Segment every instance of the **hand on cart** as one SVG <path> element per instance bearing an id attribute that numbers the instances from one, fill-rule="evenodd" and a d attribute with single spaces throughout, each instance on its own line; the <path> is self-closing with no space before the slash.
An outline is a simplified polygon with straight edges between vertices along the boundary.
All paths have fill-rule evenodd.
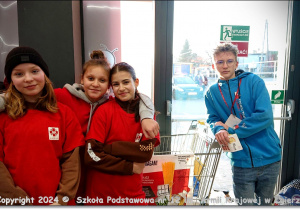
<path id="1" fill-rule="evenodd" d="M 217 125 L 222 126 L 226 129 L 220 130 L 217 134 L 216 132 L 215 137 L 221 146 L 223 150 L 229 150 L 228 146 L 229 140 L 228 134 L 229 136 L 229 134 L 227 130 L 228 128 L 228 126 L 220 121 L 214 124 Z"/>
<path id="2" fill-rule="evenodd" d="M 229 143 L 228 132 L 224 130 L 220 130 L 215 136 L 215 137 L 222 148 L 224 150 L 229 150 L 228 143 Z"/>

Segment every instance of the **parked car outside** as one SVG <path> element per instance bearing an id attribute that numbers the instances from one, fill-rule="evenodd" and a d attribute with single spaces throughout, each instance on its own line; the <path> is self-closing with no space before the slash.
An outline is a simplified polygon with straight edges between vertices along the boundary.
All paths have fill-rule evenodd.
<path id="1" fill-rule="evenodd" d="M 203 97 L 203 88 L 197 84 L 196 83 L 191 77 L 183 75 L 177 76 L 177 75 L 172 77 L 172 93 L 173 99 L 177 100 L 178 99 L 199 99 Z"/>

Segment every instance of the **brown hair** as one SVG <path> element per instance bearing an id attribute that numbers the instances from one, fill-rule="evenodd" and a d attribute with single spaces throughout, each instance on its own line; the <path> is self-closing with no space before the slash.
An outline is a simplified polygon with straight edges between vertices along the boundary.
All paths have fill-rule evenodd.
<path id="1" fill-rule="evenodd" d="M 111 80 L 112 75 L 118 72 L 123 71 L 130 73 L 134 81 L 136 80 L 136 74 L 134 68 L 132 66 L 125 62 L 122 62 L 115 64 L 111 70 L 110 73 L 110 82 Z"/>
<path id="2" fill-rule="evenodd" d="M 12 119 L 16 119 L 25 115 L 27 109 L 24 97 L 13 85 L 13 83 L 11 82 L 6 92 L 6 103 L 5 107 L 8 114 Z M 46 110 L 53 113 L 56 113 L 58 109 L 55 94 L 53 88 L 52 83 L 49 78 L 45 75 L 45 85 L 42 91 L 42 93 L 41 97 L 39 97 L 37 102 L 35 106 L 35 109 L 42 110 Z"/>
<path id="3" fill-rule="evenodd" d="M 213 50 L 213 58 L 217 55 L 223 52 L 230 52 L 234 54 L 236 60 L 237 62 L 238 50 L 237 46 L 232 44 L 233 43 L 222 43 L 220 44 L 216 47 L 217 48 Z"/>
<path id="4" fill-rule="evenodd" d="M 90 58 L 92 58 L 86 62 L 85 63 L 83 67 L 82 75 L 82 79 L 88 67 L 93 66 L 100 66 L 104 68 L 109 74 L 110 70 L 110 65 L 106 58 L 104 54 L 101 50 L 95 50 L 90 54 Z"/>

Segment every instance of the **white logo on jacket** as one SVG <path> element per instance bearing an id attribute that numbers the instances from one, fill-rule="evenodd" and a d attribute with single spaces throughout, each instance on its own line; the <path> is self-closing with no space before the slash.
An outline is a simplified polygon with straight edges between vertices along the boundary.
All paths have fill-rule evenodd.
<path id="1" fill-rule="evenodd" d="M 59 140 L 59 128 L 55 127 L 48 127 L 49 136 L 49 140 Z"/>
<path id="2" fill-rule="evenodd" d="M 141 139 L 143 134 L 141 133 L 137 133 L 136 136 L 135 142 L 140 142 Z"/>
<path id="3" fill-rule="evenodd" d="M 91 145 L 91 143 L 88 143 L 88 150 L 87 150 L 90 157 L 96 162 L 100 161 L 102 159 L 96 155 L 93 151 Z"/>

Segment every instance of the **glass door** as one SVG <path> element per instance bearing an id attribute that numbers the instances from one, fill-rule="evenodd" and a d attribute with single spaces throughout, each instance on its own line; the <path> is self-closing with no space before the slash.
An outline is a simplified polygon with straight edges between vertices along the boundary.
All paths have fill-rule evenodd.
<path id="1" fill-rule="evenodd" d="M 269 91 L 276 90 L 285 90 L 287 86 L 289 56 L 290 36 L 291 28 L 290 24 L 291 2 L 285 1 L 174 1 L 173 57 L 172 80 L 172 97 L 171 130 L 171 134 L 180 134 L 189 132 L 190 125 L 192 120 L 206 120 L 207 116 L 204 98 L 205 93 L 211 84 L 216 83 L 218 76 L 212 68 L 212 51 L 219 42 L 227 41 L 235 28 L 233 27 L 245 27 L 249 29 L 248 35 L 250 40 L 240 40 L 236 41 L 239 47 L 240 55 L 238 58 L 239 64 L 238 68 L 258 75 L 264 80 Z M 228 158 L 222 153 L 214 184 L 213 189 L 228 189 L 231 196 L 234 196 L 232 189 L 231 166 Z M 282 128 L 283 122 L 279 117 L 286 112 L 284 105 L 274 103 L 273 108 L 274 117 L 280 119 L 274 121 L 277 134 L 282 138 Z M 211 197 L 224 196 L 213 190 Z M 244 42 L 246 46 L 242 45 Z"/>
<path id="2" fill-rule="evenodd" d="M 153 99 L 154 64 L 154 9 L 155 1 L 82 1 L 83 15 L 84 50 L 85 56 L 85 61 L 89 60 L 90 53 L 94 50 L 102 50 L 112 66 L 117 63 L 122 62 L 126 62 L 133 66 L 140 81 L 140 84 L 138 90 Z"/>

